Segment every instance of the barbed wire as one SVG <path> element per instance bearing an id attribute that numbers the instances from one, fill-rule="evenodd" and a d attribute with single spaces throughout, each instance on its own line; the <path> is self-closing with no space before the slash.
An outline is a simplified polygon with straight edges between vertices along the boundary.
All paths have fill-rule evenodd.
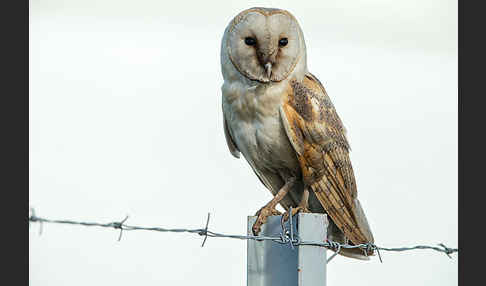
<path id="1" fill-rule="evenodd" d="M 450 248 L 441 243 L 437 246 L 419 245 L 408 247 L 399 247 L 391 248 L 378 246 L 372 243 L 367 243 L 355 245 L 343 244 L 335 241 L 327 240 L 325 242 L 307 241 L 301 241 L 293 232 L 291 209 L 289 210 L 290 218 L 288 219 L 290 228 L 286 229 L 282 215 L 281 226 L 282 230 L 279 236 L 267 236 L 237 235 L 225 234 L 212 231 L 208 229 L 210 217 L 210 213 L 208 213 L 205 227 L 196 229 L 175 228 L 149 227 L 129 225 L 125 224 L 129 217 L 128 215 L 122 220 L 118 222 L 101 223 L 97 222 L 87 222 L 68 220 L 49 219 L 37 216 L 33 207 L 29 216 L 29 222 L 35 222 L 40 224 L 39 235 L 43 233 L 43 223 L 68 224 L 72 225 L 93 226 L 108 228 L 119 229 L 118 242 L 122 237 L 123 231 L 129 231 L 140 230 L 162 232 L 185 233 L 190 233 L 197 234 L 204 237 L 201 247 L 203 247 L 208 237 L 238 239 L 243 240 L 270 241 L 281 244 L 288 244 L 293 250 L 295 246 L 304 245 L 308 245 L 324 247 L 332 250 L 336 252 L 326 261 L 329 262 L 338 254 L 341 249 L 348 249 L 357 248 L 362 249 L 365 255 L 372 251 L 376 251 L 381 263 L 382 261 L 380 250 L 385 251 L 398 252 L 422 249 L 428 249 L 443 253 L 452 259 L 451 254 L 458 252 L 458 248 Z"/>

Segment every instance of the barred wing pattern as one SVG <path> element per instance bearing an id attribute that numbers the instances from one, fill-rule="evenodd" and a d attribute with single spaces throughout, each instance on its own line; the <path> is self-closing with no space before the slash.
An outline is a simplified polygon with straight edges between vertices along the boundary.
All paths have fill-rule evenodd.
<path id="1" fill-rule="evenodd" d="M 344 127 L 337 113 L 324 88 L 317 78 L 308 72 L 302 82 L 291 81 L 286 99 L 280 109 L 282 119 L 288 137 L 297 154 L 302 171 L 303 180 L 306 187 L 310 187 L 329 216 L 349 240 L 354 244 L 373 243 L 374 239 L 366 218 L 358 200 L 355 178 L 349 156 L 350 147 L 347 140 Z M 372 255 L 371 249 L 367 254 Z"/>

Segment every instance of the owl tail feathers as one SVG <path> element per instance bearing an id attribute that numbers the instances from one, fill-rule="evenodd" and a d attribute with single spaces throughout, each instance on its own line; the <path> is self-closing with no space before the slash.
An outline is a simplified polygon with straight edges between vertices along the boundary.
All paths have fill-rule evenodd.
<path id="1" fill-rule="evenodd" d="M 362 260 L 370 260 L 370 256 L 374 256 L 376 251 L 372 249 L 354 248 L 341 248 L 338 253 L 340 255 L 345 257 L 357 259 Z M 360 204 L 356 198 L 355 203 L 355 209 L 357 216 L 357 222 L 360 228 L 366 236 L 369 242 L 374 243 L 374 239 L 372 234 L 370 228 Z M 330 218 L 329 225 L 327 231 L 329 240 L 343 244 L 349 244 L 353 245 L 353 243 L 347 239 L 343 232 L 339 229 L 335 223 Z M 329 249 L 335 252 L 338 249 Z"/>
<path id="2" fill-rule="evenodd" d="M 368 242 L 374 243 L 374 238 L 370 227 L 366 217 L 360 203 L 357 197 L 354 201 L 355 206 L 354 207 L 354 213 L 358 226 L 363 234 L 364 234 Z M 374 256 L 376 251 L 372 249 L 354 248 L 342 248 L 339 253 L 343 256 L 363 260 L 370 260 L 370 256 Z"/>

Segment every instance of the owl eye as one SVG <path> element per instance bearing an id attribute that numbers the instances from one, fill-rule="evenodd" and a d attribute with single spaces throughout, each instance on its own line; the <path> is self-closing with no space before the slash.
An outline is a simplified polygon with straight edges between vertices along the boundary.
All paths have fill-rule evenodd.
<path id="1" fill-rule="evenodd" d="M 246 37 L 245 40 L 245 44 L 249 46 L 254 46 L 256 43 L 256 39 L 252 37 Z"/>
<path id="2" fill-rule="evenodd" d="M 283 46 L 282 47 L 287 45 L 288 44 L 288 40 L 287 38 L 283 38 L 279 40 L 279 46 Z"/>

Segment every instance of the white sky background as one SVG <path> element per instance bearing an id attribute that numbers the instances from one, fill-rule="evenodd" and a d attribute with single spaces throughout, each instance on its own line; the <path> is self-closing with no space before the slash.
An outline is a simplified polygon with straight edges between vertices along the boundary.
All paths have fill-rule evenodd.
<path id="1" fill-rule="evenodd" d="M 244 159 L 237 160 L 230 155 L 223 134 L 221 103 L 220 41 L 227 23 L 239 12 L 253 6 L 276 7 L 289 10 L 299 21 L 306 39 L 309 69 L 323 82 L 347 129 L 352 148 L 351 157 L 357 180 L 359 197 L 369 220 L 377 245 L 391 247 L 444 243 L 452 248 L 458 246 L 457 168 L 457 1 L 235 1 L 231 2 L 185 1 L 30 1 L 30 181 L 29 204 L 36 208 L 37 214 L 49 218 L 107 222 L 121 220 L 129 213 L 128 224 L 150 226 L 199 228 L 204 225 L 207 212 L 211 212 L 210 230 L 240 235 L 246 233 L 246 218 L 271 199 L 271 195 L 258 180 Z M 204 248 L 200 247 L 202 240 L 198 235 L 148 232 L 125 232 L 119 243 L 116 230 L 45 224 L 42 236 L 38 236 L 38 225 L 31 226 L 29 232 L 29 285 L 246 285 L 246 241 L 209 238 Z M 382 252 L 383 264 L 376 257 L 367 263 L 338 256 L 328 266 L 327 285 L 457 285 L 457 260 L 428 249 L 402 253 Z"/>

